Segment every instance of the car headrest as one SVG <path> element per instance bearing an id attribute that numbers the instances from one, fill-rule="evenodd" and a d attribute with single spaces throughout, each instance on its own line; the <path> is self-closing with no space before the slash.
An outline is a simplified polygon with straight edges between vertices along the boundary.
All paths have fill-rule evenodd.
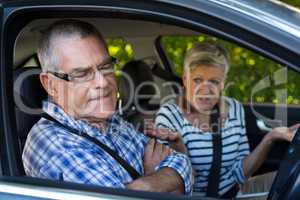
<path id="1" fill-rule="evenodd" d="M 47 98 L 47 94 L 40 82 L 39 76 L 41 69 L 37 67 L 24 67 L 26 68 L 21 68 L 14 71 L 14 98 L 16 118 L 18 138 L 21 150 L 23 149 L 23 146 L 26 140 L 27 135 L 34 124 L 40 119 L 40 115 L 42 111 L 42 101 Z"/>
<path id="2" fill-rule="evenodd" d="M 123 104 L 128 105 L 128 104 L 133 105 L 133 104 L 138 102 L 140 106 L 142 106 L 149 103 L 150 99 L 154 96 L 156 91 L 152 84 L 155 84 L 154 79 L 152 73 L 151 68 L 148 64 L 143 61 L 137 60 L 133 60 L 135 61 L 131 61 L 124 65 L 122 69 L 122 75 L 120 81 L 120 85 L 119 85 L 121 97 L 123 101 Z M 134 102 L 133 96 L 139 95 L 140 99 L 139 97 L 136 102 Z"/>
<path id="3" fill-rule="evenodd" d="M 39 75 L 41 73 L 41 69 L 37 67 L 24 67 L 26 68 L 21 68 L 14 71 L 14 99 L 17 106 L 20 106 L 20 102 L 16 102 L 17 101 L 21 100 L 24 105 L 28 106 L 28 108 L 41 108 L 42 106 L 42 102 L 47 96 L 47 94 L 42 85 L 40 82 Z"/>

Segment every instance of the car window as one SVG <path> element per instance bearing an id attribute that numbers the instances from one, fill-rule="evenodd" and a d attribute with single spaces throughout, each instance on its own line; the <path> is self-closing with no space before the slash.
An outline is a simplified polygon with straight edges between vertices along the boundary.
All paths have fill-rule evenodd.
<path id="1" fill-rule="evenodd" d="M 108 46 L 109 54 L 113 57 L 117 59 L 117 64 L 115 69 L 115 73 L 118 77 L 121 76 L 121 71 L 120 71 L 125 64 L 133 59 L 134 52 L 133 51 L 132 45 L 125 39 L 121 37 L 117 37 L 119 38 L 110 38 L 106 39 L 107 44 Z"/>
<path id="2" fill-rule="evenodd" d="M 246 123 L 248 126 L 247 132 L 250 142 L 255 138 L 260 137 L 258 132 L 252 132 L 257 119 L 269 120 L 270 124 L 291 124 L 292 119 L 288 117 L 288 111 L 286 108 L 282 109 L 275 105 L 296 106 L 300 104 L 300 88 L 296 86 L 300 84 L 300 74 L 266 57 L 233 43 L 223 40 L 219 38 L 204 34 L 190 36 L 180 35 L 172 35 L 162 36 L 160 40 L 160 44 L 170 63 L 172 73 L 181 79 L 183 72 L 183 67 L 184 57 L 186 53 L 195 43 L 214 42 L 221 44 L 229 52 L 230 60 L 230 68 L 226 79 L 224 95 L 234 98 L 246 105 Z M 262 192 L 268 192 L 277 172 L 270 172 L 265 174 L 263 173 L 248 180 L 243 186 L 240 192 L 244 194 Z M 275 114 L 271 112 L 260 109 L 255 110 L 257 105 L 266 105 L 275 110 Z M 264 110 L 269 110 L 265 106 Z"/>
<path id="3" fill-rule="evenodd" d="M 0 176 L 2 176 L 2 165 L 0 161 Z M 0 156 L 0 158 L 1 158 L 1 157 Z"/>
<path id="4" fill-rule="evenodd" d="M 203 34 L 195 36 L 166 36 L 162 37 L 161 42 L 162 46 L 168 57 L 171 64 L 172 70 L 175 75 L 181 77 L 183 70 L 183 61 L 186 51 L 192 47 L 195 42 L 200 42 L 208 41 L 220 43 L 227 49 L 230 55 L 230 69 L 227 77 L 225 89 L 225 95 L 235 98 L 241 102 L 246 103 L 265 103 L 298 105 L 300 104 L 300 88 L 296 86 L 300 84 L 300 74 L 291 70 L 289 70 L 284 66 L 252 51 L 235 44 L 210 36 Z"/>
<path id="5" fill-rule="evenodd" d="M 182 64 L 184 55 L 187 49 L 191 48 L 194 42 L 213 41 L 222 43 L 231 53 L 232 66 L 228 76 L 228 80 L 226 86 L 225 95 L 233 97 L 244 103 L 249 103 L 252 97 L 255 103 L 282 103 L 282 99 L 290 104 L 298 104 L 298 89 L 297 87 L 299 79 L 298 74 L 273 61 L 241 47 L 214 37 L 200 34 L 198 32 L 193 36 L 167 36 L 162 37 L 161 43 L 165 51 L 172 63 L 172 73 L 179 78 L 182 74 Z M 164 35 L 183 32 L 187 35 L 191 33 L 195 33 L 194 30 L 185 29 L 179 26 L 165 24 L 134 20 L 123 26 L 124 22 L 120 19 L 114 19 L 103 24 L 108 27 L 105 27 L 101 30 L 106 30 L 105 36 L 109 35 L 107 42 L 110 55 L 117 58 L 119 62 L 115 69 L 116 76 L 121 77 L 121 70 L 124 65 L 134 59 L 138 53 L 138 58 L 150 58 L 156 62 L 149 71 L 154 71 L 153 69 L 157 68 L 156 58 L 158 61 L 160 55 L 156 55 L 153 46 L 157 37 Z M 167 83 L 171 79 L 175 79 L 177 77 L 170 76 L 158 76 L 161 80 L 154 79 L 155 82 L 161 84 Z M 117 37 L 110 37 L 110 28 L 117 27 L 120 32 Z M 292 92 L 286 94 L 291 95 L 291 98 L 282 97 L 280 92 L 282 88 Z M 20 138 L 18 134 L 17 143 L 22 143 L 26 138 L 24 134 Z M 29 60 L 28 66 L 37 64 L 36 60 Z M 162 71 L 159 75 L 170 75 L 166 71 Z M 93 18 L 94 22 L 99 21 L 98 26 L 103 20 Z M 118 22 L 115 24 L 122 26 L 110 26 L 111 22 Z M 284 77 L 293 78 L 289 83 Z M 137 26 L 141 32 L 134 30 Z M 125 33 L 121 32 L 124 26 Z M 258 84 L 258 87 L 254 88 L 252 87 Z M 150 107 L 146 109 L 158 109 Z M 145 24 L 142 28 L 138 27 Z M 133 51 L 138 49 L 141 51 Z M 82 19 L 89 21 L 89 19 Z M 25 47 L 23 50 L 27 50 Z M 162 99 L 158 99 L 162 102 Z"/>
<path id="6" fill-rule="evenodd" d="M 132 45 L 122 37 L 119 37 L 115 38 L 106 38 L 106 40 L 108 47 L 109 53 L 112 57 L 116 58 L 118 62 L 116 66 L 115 70 L 117 74 L 121 74 L 118 71 L 128 62 L 133 59 L 133 52 Z M 39 67 L 40 65 L 38 58 L 36 54 L 33 54 L 23 61 L 19 66 L 14 66 L 17 67 Z M 14 53 L 16 53 L 15 58 L 19 56 L 17 55 L 21 53 L 17 51 Z"/>

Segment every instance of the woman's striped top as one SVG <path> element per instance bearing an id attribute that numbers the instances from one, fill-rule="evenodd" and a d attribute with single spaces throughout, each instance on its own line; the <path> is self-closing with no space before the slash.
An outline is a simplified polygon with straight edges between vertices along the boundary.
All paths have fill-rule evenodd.
<path id="1" fill-rule="evenodd" d="M 193 126 L 184 116 L 181 109 L 175 103 L 165 103 L 156 114 L 155 124 L 159 128 L 167 128 L 180 133 L 186 146 L 196 175 L 195 174 L 194 192 L 205 197 L 208 183 L 208 178 L 213 158 L 212 134 L 209 132 L 204 132 L 198 128 Z M 219 195 L 221 195 L 228 191 L 233 186 L 237 183 L 241 184 L 245 182 L 246 179 L 243 172 L 243 160 L 249 153 L 249 146 L 245 128 L 245 119 L 243 107 L 238 101 L 228 97 L 224 97 L 229 106 L 229 112 L 221 132 L 222 136 L 222 160 L 220 174 Z"/>

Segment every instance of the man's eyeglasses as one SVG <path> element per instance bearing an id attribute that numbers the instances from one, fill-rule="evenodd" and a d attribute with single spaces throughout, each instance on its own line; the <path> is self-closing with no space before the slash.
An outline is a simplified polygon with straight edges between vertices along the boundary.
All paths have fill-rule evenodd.
<path id="1" fill-rule="evenodd" d="M 52 74 L 55 76 L 66 81 L 74 82 L 78 83 L 87 82 L 92 80 L 95 78 L 96 70 L 95 70 L 92 68 L 87 68 L 89 69 L 78 70 L 69 74 L 52 71 L 48 71 L 46 72 Z M 104 76 L 112 75 L 114 71 L 114 65 L 117 64 L 117 59 L 113 57 L 110 57 L 109 59 L 97 67 L 97 71 L 103 75 Z"/>

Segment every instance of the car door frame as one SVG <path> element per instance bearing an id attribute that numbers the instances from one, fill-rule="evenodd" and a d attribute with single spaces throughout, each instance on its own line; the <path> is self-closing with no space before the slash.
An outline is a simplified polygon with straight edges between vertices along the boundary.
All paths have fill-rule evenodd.
<path id="1" fill-rule="evenodd" d="M 138 2 L 132 0 L 114 1 L 107 0 L 99 1 L 93 0 L 89 1 L 89 5 L 84 5 L 82 1 L 78 0 L 68 1 L 60 1 L 54 0 L 50 2 L 34 0 L 26 2 L 19 1 L 3 2 L 2 5 L 4 10 L 4 14 L 2 18 L 1 47 L 1 63 L 0 76 L 1 112 L 0 116 L 1 134 L 1 152 L 1 158 L 3 174 L 9 176 L 14 176 L 18 175 L 17 162 L 20 162 L 20 157 L 15 156 L 17 143 L 14 138 L 16 137 L 14 107 L 12 81 L 12 67 L 14 41 L 22 27 L 23 27 L 30 21 L 37 17 L 47 17 L 47 15 L 55 13 L 55 17 L 77 16 L 94 16 L 107 17 L 106 14 L 113 14 L 109 17 L 121 18 L 121 16 L 125 16 L 130 19 L 140 19 L 164 23 L 183 27 L 220 37 L 230 41 L 236 42 L 265 56 L 275 60 L 280 63 L 286 65 L 295 70 L 300 70 L 295 56 L 299 55 L 299 51 L 289 50 L 288 44 L 296 44 L 300 45 L 300 40 L 280 30 L 275 29 L 270 25 L 262 24 L 246 16 L 239 15 L 236 11 L 230 10 L 217 5 L 213 5 L 212 1 L 202 2 L 201 6 L 195 4 L 201 1 L 192 1 L 184 6 L 181 5 L 182 1 L 172 1 L 168 0 L 164 1 Z M 236 21 L 232 20 L 237 17 L 241 17 Z M 282 41 L 289 41 L 283 45 Z M 273 38 L 267 38 L 272 34 Z M 256 45 L 255 41 L 261 41 Z"/>

